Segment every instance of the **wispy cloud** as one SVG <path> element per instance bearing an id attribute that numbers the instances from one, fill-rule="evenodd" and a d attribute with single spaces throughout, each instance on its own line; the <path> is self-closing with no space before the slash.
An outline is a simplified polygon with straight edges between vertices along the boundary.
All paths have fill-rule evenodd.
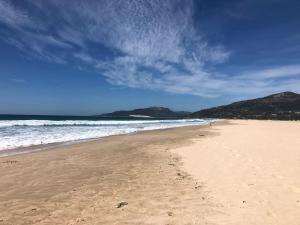
<path id="1" fill-rule="evenodd" d="M 63 0 L 35 1 L 23 0 L 27 7 L 16 5 L 16 1 L 1 0 L 0 5 L 0 24 L 4 25 L 9 31 L 2 38 L 8 43 L 17 47 L 33 57 L 58 63 L 72 63 L 76 62 L 76 66 L 85 67 L 91 69 L 105 77 L 107 81 L 113 85 L 120 85 L 135 88 L 139 88 L 163 91 L 171 93 L 189 94 L 207 97 L 215 97 L 225 94 L 243 93 L 249 95 L 283 89 L 288 87 L 292 89 L 297 87 L 283 82 L 278 84 L 277 80 L 281 77 L 293 77 L 295 83 L 299 84 L 298 77 L 300 66 L 294 65 L 256 71 L 250 71 L 234 76 L 225 74 L 215 69 L 214 65 L 225 63 L 229 60 L 232 53 L 220 43 L 212 44 L 202 35 L 201 30 L 195 28 L 194 19 L 194 0 L 145 0 L 119 1 L 103 0 L 97 1 L 91 0 L 83 1 L 77 0 L 71 1 Z"/>
<path id="2" fill-rule="evenodd" d="M 12 27 L 16 29 L 20 29 L 22 27 L 31 27 L 32 23 L 33 24 L 27 13 L 20 9 L 19 9 L 12 4 L 11 1 L 2 0 L 1 2 L 0 0 L 0 22 L 8 26 Z"/>
<path id="3" fill-rule="evenodd" d="M 281 78 L 296 77 L 300 78 L 300 65 L 285 65 L 287 66 L 282 66 L 269 69 L 263 69 L 259 71 L 250 71 L 243 74 L 239 76 L 241 78 L 259 80 L 272 79 L 277 78 Z"/>

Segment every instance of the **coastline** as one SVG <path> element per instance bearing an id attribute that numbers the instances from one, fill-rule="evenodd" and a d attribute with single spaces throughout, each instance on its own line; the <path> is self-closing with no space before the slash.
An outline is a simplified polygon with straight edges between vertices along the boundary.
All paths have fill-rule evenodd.
<path id="1" fill-rule="evenodd" d="M 40 140 L 41 143 L 35 145 L 36 139 L 32 144 L 24 143 L 20 144 L 19 140 L 13 140 L 14 147 L 8 145 L 6 149 L 0 148 L 0 158 L 10 156 L 21 154 L 25 154 L 35 152 L 47 150 L 67 145 L 71 145 L 79 143 L 83 143 L 92 141 L 96 140 L 100 140 L 107 137 L 123 135 L 134 133 L 141 132 L 160 130 L 182 127 L 196 126 L 201 125 L 201 126 L 220 121 L 221 120 L 203 120 L 199 119 L 201 120 L 200 124 L 174 124 L 171 126 L 153 127 L 149 127 L 145 126 L 143 129 L 139 129 L 128 131 L 127 132 L 125 127 L 122 133 L 119 131 L 114 133 L 108 134 L 102 134 L 98 136 L 92 135 L 93 137 L 76 136 L 72 138 L 68 138 L 65 140 L 50 141 L 46 141 Z M 21 126 L 24 124 L 21 122 L 13 125 L 17 126 Z M 52 123 L 58 121 L 48 121 L 49 126 L 53 125 Z M 32 123 L 27 123 L 26 126 L 32 126 Z M 63 136 L 66 134 L 59 134 L 57 129 L 56 131 L 59 135 Z M 44 121 L 39 125 L 43 125 Z M 101 122 L 108 122 L 106 121 L 98 121 Z M 75 121 L 71 123 L 76 123 Z M 29 137 L 26 138 L 30 139 Z M 81 122 L 83 121 L 78 121 Z"/>
<path id="2" fill-rule="evenodd" d="M 239 225 L 246 224 L 297 225 L 300 220 L 300 169 L 299 165 L 300 155 L 298 148 L 300 144 L 300 122 L 284 121 L 231 120 L 218 122 L 211 126 L 193 126 L 141 132 L 107 137 L 93 141 L 64 146 L 59 146 L 49 150 L 0 158 L 0 224 L 136 224 L 200 224 Z"/>
<path id="3" fill-rule="evenodd" d="M 70 141 L 59 142 L 44 144 L 34 145 L 25 147 L 21 147 L 10 149 L 1 150 L 0 153 L 0 159 L 6 157 L 11 157 L 19 155 L 29 154 L 37 152 L 46 151 L 48 151 L 52 149 L 56 149 L 61 148 L 65 146 L 71 146 L 82 143 L 86 143 L 94 141 L 100 140 L 107 137 L 98 137 L 100 138 L 95 138 L 85 139 Z M 113 136 L 118 136 L 116 135 L 110 135 Z M 106 136 L 109 137 L 111 136 Z"/>
<path id="4" fill-rule="evenodd" d="M 217 213 L 217 209 L 213 202 L 210 202 L 208 195 L 198 182 L 181 169 L 181 163 L 178 155 L 170 152 L 171 149 L 190 144 L 192 138 L 211 135 L 209 126 L 193 126 L 160 130 L 148 131 L 108 137 L 99 140 L 54 148 L 49 150 L 0 158 L 0 174 L 2 178 L 0 182 L 0 224 L 121 224 L 184 224 L 189 221 L 194 224 L 207 222 L 205 217 L 207 213 L 212 214 Z M 115 207 L 121 202 L 129 203 L 121 208 Z"/>

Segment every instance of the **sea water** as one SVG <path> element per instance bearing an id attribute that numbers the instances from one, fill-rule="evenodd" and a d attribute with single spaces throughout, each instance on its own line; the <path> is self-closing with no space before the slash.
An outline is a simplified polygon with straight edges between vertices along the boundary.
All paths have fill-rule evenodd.
<path id="1" fill-rule="evenodd" d="M 99 138 L 113 135 L 124 134 L 141 131 L 163 129 L 177 127 L 197 125 L 203 125 L 209 123 L 211 120 L 195 119 L 171 119 L 167 120 L 162 120 L 0 120 L 0 157 L 2 152 L 8 155 L 9 151 L 18 148 L 26 147 L 65 142 L 79 141 L 81 140 Z M 13 152 L 17 154 L 16 150 L 11 152 Z"/>

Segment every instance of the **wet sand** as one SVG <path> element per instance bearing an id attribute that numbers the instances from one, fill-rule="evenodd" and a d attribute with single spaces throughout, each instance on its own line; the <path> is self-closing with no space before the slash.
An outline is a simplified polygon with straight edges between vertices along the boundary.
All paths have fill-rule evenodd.
<path id="1" fill-rule="evenodd" d="M 250 121 L 230 121 L 207 126 L 186 127 L 152 131 L 104 138 L 100 140 L 59 147 L 46 151 L 0 158 L 0 225 L 39 224 L 119 224 L 165 224 L 173 225 L 204 224 L 249 225 L 253 224 L 300 225 L 300 122 Z"/>
<path id="2" fill-rule="evenodd" d="M 133 134 L 110 137 L 100 140 L 55 148 L 47 151 L 8 157 L 0 158 L 0 224 L 10 225 L 29 224 L 121 224 L 209 224 L 206 216 L 218 213 L 218 206 L 210 200 L 206 190 L 186 173 L 181 170 L 180 159 L 170 149 L 191 144 L 190 139 L 195 137 L 204 138 L 198 135 L 208 135 L 210 128 L 197 126 L 145 132 Z M 126 204 L 117 205 L 122 202 Z"/>

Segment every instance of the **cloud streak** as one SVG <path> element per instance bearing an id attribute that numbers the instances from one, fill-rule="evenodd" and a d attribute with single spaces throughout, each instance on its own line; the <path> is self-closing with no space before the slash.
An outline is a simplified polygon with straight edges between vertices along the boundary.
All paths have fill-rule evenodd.
<path id="1" fill-rule="evenodd" d="M 297 89 L 295 85 L 282 82 L 279 86 L 276 80 L 283 77 L 292 77 L 295 84 L 300 84 L 299 77 L 300 65 L 293 65 L 257 71 L 249 71 L 239 75 L 229 75 L 215 70 L 214 65 L 225 63 L 230 60 L 231 52 L 224 47 L 221 43 L 212 45 L 194 25 L 194 2 L 190 0 L 154 0 L 142 1 L 138 0 L 126 1 L 120 0 L 80 1 L 54 0 L 44 1 L 40 0 L 34 1 L 24 0 L 24 6 L 14 5 L 15 1 L 1 0 L 0 5 L 0 23 L 5 27 L 3 40 L 27 53 L 32 57 L 52 62 L 74 64 L 89 68 L 102 75 L 110 84 L 138 88 L 162 91 L 179 94 L 188 94 L 206 97 L 216 97 L 226 94 L 233 94 L 255 95 L 259 93 L 265 93 L 286 88 Z"/>
<path id="2" fill-rule="evenodd" d="M 12 27 L 16 29 L 20 29 L 22 27 L 31 27 L 32 23 L 33 24 L 28 15 L 23 11 L 13 6 L 11 2 L 3 0 L 4 1 L 0 1 L 0 22 L 10 27 Z"/>

